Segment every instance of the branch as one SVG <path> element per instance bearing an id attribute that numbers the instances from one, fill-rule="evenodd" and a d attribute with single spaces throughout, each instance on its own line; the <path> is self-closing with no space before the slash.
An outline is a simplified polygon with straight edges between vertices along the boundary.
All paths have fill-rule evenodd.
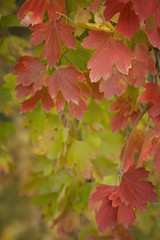
<path id="1" fill-rule="evenodd" d="M 149 109 L 151 105 L 151 103 L 148 103 L 144 108 L 140 115 L 139 116 L 136 120 L 133 126 L 132 130 L 128 136 L 128 137 L 124 151 L 124 153 L 122 159 L 121 165 L 119 171 L 118 170 L 118 175 L 121 175 L 122 170 L 123 172 L 123 167 L 127 152 L 130 141 L 137 126 L 140 121 L 143 117 L 144 115 Z"/>

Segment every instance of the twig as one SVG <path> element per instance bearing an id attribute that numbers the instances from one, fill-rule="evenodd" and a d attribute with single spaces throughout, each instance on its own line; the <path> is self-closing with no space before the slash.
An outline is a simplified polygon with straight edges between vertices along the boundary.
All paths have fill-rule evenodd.
<path id="1" fill-rule="evenodd" d="M 75 23 L 68 17 L 64 14 L 59 12 L 55 12 L 58 14 L 60 14 L 60 16 L 62 16 L 69 20 L 71 23 L 72 21 L 72 23 L 75 27 Z"/>
<path id="2" fill-rule="evenodd" d="M 128 136 L 128 140 L 127 140 L 123 155 L 121 164 L 120 168 L 118 172 L 118 176 L 119 174 L 120 176 L 123 171 L 123 167 L 127 152 L 130 141 L 137 126 L 139 122 L 143 117 L 144 115 L 149 109 L 151 105 L 151 103 L 148 103 L 143 110 L 139 116 L 136 120 L 133 126 L 132 130 Z"/>

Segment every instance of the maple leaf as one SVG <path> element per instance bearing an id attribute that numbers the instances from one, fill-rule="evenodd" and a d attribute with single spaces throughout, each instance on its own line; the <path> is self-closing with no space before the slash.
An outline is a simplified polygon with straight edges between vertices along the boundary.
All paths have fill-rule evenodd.
<path id="1" fill-rule="evenodd" d="M 129 74 L 127 75 L 123 75 L 123 79 L 128 83 L 138 88 L 144 85 L 145 83 L 145 74 L 146 70 L 152 74 L 153 75 L 157 74 L 156 73 L 155 65 L 154 61 L 149 52 L 148 47 L 137 43 L 134 50 L 135 58 L 136 59 L 132 60 L 132 66 L 129 70 Z"/>
<path id="2" fill-rule="evenodd" d="M 160 140 L 160 133 L 159 128 L 160 130 L 160 125 L 157 125 L 155 129 L 149 129 L 149 130 L 146 135 L 145 140 L 144 140 L 142 148 L 141 153 L 139 157 L 137 165 L 140 166 L 142 166 L 144 160 L 145 161 L 147 158 L 147 156 L 152 156 L 153 154 L 153 163 L 155 167 L 156 168 L 157 168 L 159 175 L 160 173 Z"/>
<path id="3" fill-rule="evenodd" d="M 36 91 L 34 95 L 33 95 L 28 99 L 22 102 L 21 105 L 20 113 L 27 112 L 28 110 L 32 110 L 31 111 L 36 107 L 37 103 L 41 100 L 41 105 L 43 109 L 47 112 L 49 112 L 50 111 L 53 106 L 54 108 L 54 101 L 49 94 L 48 89 L 48 88 L 43 86 L 41 89 L 41 90 Z"/>
<path id="4" fill-rule="evenodd" d="M 128 121 L 129 118 L 131 122 L 132 127 L 137 118 L 140 113 L 139 107 L 136 104 L 136 99 L 133 98 L 133 99 L 128 95 L 129 96 L 124 96 L 117 98 L 116 102 L 111 105 L 109 109 L 111 112 L 118 111 L 112 119 L 111 122 L 112 129 L 112 133 L 114 133 L 118 131 L 119 129 L 123 130 L 127 127 Z"/>
<path id="5" fill-rule="evenodd" d="M 33 83 L 32 87 L 33 91 L 36 91 L 41 89 L 44 83 L 44 82 L 46 75 L 46 67 L 40 62 L 39 58 L 30 56 L 24 56 L 17 59 L 18 63 L 15 65 L 13 74 L 17 75 L 15 82 L 20 84 L 24 86 L 28 86 L 32 84 Z M 20 86 L 19 89 L 20 91 Z M 26 89 L 27 91 L 27 88 Z"/>
<path id="6" fill-rule="evenodd" d="M 123 75 L 115 68 L 117 67 L 113 67 L 112 74 L 110 77 L 105 80 L 103 78 L 100 82 L 100 84 L 99 88 L 100 92 L 104 92 L 104 97 L 108 100 L 112 99 L 115 95 L 119 96 L 123 94 L 126 90 L 127 88 L 127 84 L 124 80 L 123 82 Z"/>
<path id="7" fill-rule="evenodd" d="M 62 238 L 65 238 L 68 233 L 70 232 L 77 226 L 78 222 L 78 215 L 71 209 L 65 209 L 59 217 L 55 220 L 53 222 L 51 226 L 51 228 L 55 228 L 53 227 L 57 226 L 57 231 L 58 235 Z"/>
<path id="8" fill-rule="evenodd" d="M 153 129 L 149 129 L 149 130 L 146 135 L 144 140 L 143 143 L 140 154 L 138 160 L 137 166 L 140 167 L 142 166 L 143 162 L 144 161 L 148 158 L 147 157 L 152 151 L 151 138 L 155 137 L 154 136 L 154 131 Z"/>
<path id="9" fill-rule="evenodd" d="M 140 0 L 134 0 L 134 1 L 132 0 L 133 4 L 133 7 L 136 13 L 137 14 L 138 14 L 141 20 L 144 20 L 148 18 L 154 13 L 155 13 L 157 9 L 159 4 L 158 1 L 159 0 L 147 0 L 149 1 L 144 0 L 138 1 Z M 124 0 L 120 0 L 122 1 Z"/>
<path id="10" fill-rule="evenodd" d="M 160 113 L 160 109 L 159 105 L 160 99 L 160 87 L 155 83 L 146 83 L 144 87 L 145 87 L 146 91 L 143 92 L 140 96 L 141 101 L 144 103 L 149 103 L 151 100 L 151 106 L 149 110 L 149 115 L 152 119 L 153 123 L 157 124 L 158 122 L 159 124 Z"/>
<path id="11" fill-rule="evenodd" d="M 80 89 L 76 83 L 76 81 L 83 81 L 86 79 L 81 72 L 78 72 L 75 67 L 69 66 L 62 66 L 60 67 L 56 67 L 56 71 L 49 77 L 47 78 L 46 82 L 46 86 L 48 86 L 50 95 L 53 97 L 55 97 L 58 95 L 58 91 L 61 90 L 61 92 L 65 100 L 69 102 L 70 101 L 76 103 L 77 105 L 80 99 Z"/>
<path id="12" fill-rule="evenodd" d="M 130 139 L 126 154 L 124 161 L 123 168 L 126 172 L 130 166 L 134 164 L 134 157 L 135 151 L 139 152 L 140 154 L 143 145 L 144 139 L 144 133 L 140 130 L 137 129 L 133 134 L 131 139 Z M 122 162 L 123 154 L 124 156 L 124 151 L 126 146 L 126 144 L 122 147 L 120 158 Z"/>
<path id="13" fill-rule="evenodd" d="M 33 95 L 34 94 L 33 85 L 34 84 L 32 84 L 28 86 L 24 86 L 21 84 L 20 84 L 16 86 L 15 91 L 17 91 L 16 97 L 18 98 L 22 98 L 28 96 L 29 95 Z"/>
<path id="14" fill-rule="evenodd" d="M 159 18 L 160 8 L 160 3 L 159 5 L 156 12 L 155 17 L 156 18 L 152 17 L 150 18 L 145 21 L 146 25 L 147 34 L 148 38 L 154 47 L 156 47 L 160 49 L 160 22 Z"/>
<path id="15" fill-rule="evenodd" d="M 32 40 L 29 42 L 34 45 L 37 45 L 42 42 L 45 41 L 45 43 L 43 51 L 42 50 L 43 59 L 47 59 L 49 65 L 52 67 L 60 60 L 61 52 L 61 42 L 62 42 L 69 48 L 77 49 L 76 48 L 76 43 L 74 37 L 72 33 L 73 33 L 75 29 L 71 26 L 69 24 L 65 23 L 60 20 L 51 20 L 53 21 L 49 21 L 39 24 L 35 25 L 29 28 L 33 31 L 32 36 Z"/>
<path id="16" fill-rule="evenodd" d="M 90 77 L 92 82 L 96 82 L 101 79 L 99 78 L 104 78 L 105 80 L 111 76 L 112 72 L 112 65 L 114 62 L 118 70 L 122 73 L 126 74 L 128 73 L 128 69 L 131 67 L 131 63 L 129 59 L 135 58 L 131 50 L 126 46 L 118 40 L 113 38 L 108 34 L 104 32 L 100 31 L 90 31 L 88 36 L 83 40 L 82 45 L 84 47 L 88 49 L 91 49 L 95 48 L 97 49 L 95 53 L 89 61 L 87 67 L 92 70 L 90 72 Z"/>
<path id="17" fill-rule="evenodd" d="M 143 168 L 138 168 L 136 169 L 135 165 L 132 165 L 128 170 L 128 171 L 123 174 L 121 182 L 119 186 L 116 190 L 116 194 L 120 197 L 121 202 L 125 204 L 126 206 L 130 205 L 135 207 L 139 209 L 140 211 L 144 211 L 146 209 L 146 205 L 147 201 L 150 202 L 157 202 L 156 194 L 154 192 L 155 186 L 150 182 L 139 179 L 147 178 L 149 174 L 149 171 L 147 171 Z"/>
<path id="18" fill-rule="evenodd" d="M 96 219 L 98 226 L 100 232 L 104 232 L 109 226 L 113 228 L 117 221 L 121 222 L 123 226 L 127 226 L 134 221 L 135 217 L 135 212 L 134 207 L 138 208 L 141 211 L 145 211 L 147 202 L 157 202 L 157 198 L 154 189 L 155 189 L 154 185 L 150 182 L 142 180 L 140 180 L 149 176 L 149 172 L 142 168 L 137 168 L 133 164 L 122 176 L 121 182 L 118 187 L 114 186 L 105 185 L 101 185 L 96 188 L 96 192 L 92 193 L 89 199 L 89 205 L 91 206 L 91 210 L 95 209 L 97 209 Z"/>
<path id="19" fill-rule="evenodd" d="M 156 27 L 154 31 L 150 32 L 147 32 L 147 35 L 150 41 L 153 45 L 155 47 L 159 48 L 160 50 L 160 27 Z"/>
<path id="20" fill-rule="evenodd" d="M 139 17 L 135 12 L 133 9 L 133 5 L 132 1 L 125 1 L 125 3 L 122 2 L 124 1 L 116 0 L 108 0 L 105 5 L 106 7 L 105 11 L 104 12 L 104 16 L 106 20 L 107 21 L 108 21 L 118 12 L 120 12 L 120 14 L 117 25 L 116 30 L 117 28 L 118 33 L 120 33 L 122 32 L 124 36 L 125 37 L 129 39 L 133 36 L 134 32 L 139 30 L 140 25 L 139 20 L 140 22 Z"/>
<path id="21" fill-rule="evenodd" d="M 118 33 L 123 33 L 124 37 L 131 39 L 135 31 L 138 31 L 140 26 L 140 20 L 144 20 L 148 18 L 154 13 L 155 13 L 158 6 L 158 1 L 156 0 L 150 0 L 146 2 L 145 0 L 140 1 L 138 0 L 107 0 L 105 4 L 106 8 L 104 12 L 104 16 L 107 22 L 108 21 L 117 13 L 120 12 L 120 14 L 117 25 L 116 30 L 117 28 Z"/>
<path id="22" fill-rule="evenodd" d="M 61 15 L 56 12 L 63 13 L 64 15 L 65 11 L 65 5 L 64 0 L 58 1 L 60 0 L 26 0 L 19 10 L 18 13 L 18 18 L 22 19 L 21 20 L 21 24 L 28 26 L 31 24 L 35 24 L 42 23 L 43 21 L 44 15 L 46 10 L 47 10 L 49 15 L 49 19 L 54 19 L 59 17 Z"/>

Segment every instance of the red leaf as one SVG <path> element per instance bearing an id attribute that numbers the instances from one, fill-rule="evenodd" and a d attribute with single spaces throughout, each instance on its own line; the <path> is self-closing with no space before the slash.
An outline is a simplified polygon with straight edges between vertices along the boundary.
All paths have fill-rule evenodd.
<path id="1" fill-rule="evenodd" d="M 133 9 L 135 10 L 136 14 L 138 14 L 141 20 L 144 20 L 148 18 L 154 13 L 155 13 L 158 7 L 158 0 L 139 0 L 141 1 L 137 0 L 134 0 L 133 3 Z"/>
<path id="2" fill-rule="evenodd" d="M 116 102 L 111 105 L 109 109 L 111 112 L 118 111 L 112 119 L 111 122 L 112 129 L 112 133 L 114 133 L 118 131 L 119 129 L 123 130 L 127 127 L 128 121 L 129 118 L 131 122 L 131 125 L 133 125 L 136 119 L 140 113 L 138 106 L 136 104 L 136 99 L 132 99 L 131 97 L 127 96 L 123 96 L 118 98 L 117 98 Z"/>
<path id="3" fill-rule="evenodd" d="M 45 79 L 46 75 L 46 67 L 40 62 L 39 58 L 35 57 L 27 56 L 23 56 L 18 59 L 18 63 L 15 65 L 14 70 L 14 74 L 19 76 L 16 78 L 16 82 L 23 85 L 24 86 L 28 86 L 33 83 L 33 90 L 36 91 L 41 89 Z"/>
<path id="4" fill-rule="evenodd" d="M 75 29 L 71 26 L 70 25 L 59 20 L 51 20 L 53 21 L 48 21 L 31 27 L 30 29 L 34 31 L 32 34 L 33 39 L 29 42 L 32 44 L 37 45 L 45 40 L 45 45 L 42 53 L 44 59 L 47 59 L 49 65 L 52 67 L 56 64 L 55 63 L 59 61 L 61 54 L 61 42 L 63 42 L 68 48 L 72 48 L 75 49 L 76 45 L 74 37 L 72 33 L 73 33 Z"/>
<path id="5" fill-rule="evenodd" d="M 117 221 L 117 208 L 112 207 L 112 201 L 111 201 L 107 199 L 105 199 L 102 203 L 102 204 L 98 211 L 96 215 L 96 221 L 98 225 L 98 230 L 101 232 L 105 232 L 106 229 L 110 226 L 112 228 L 113 228 Z"/>
<path id="6" fill-rule="evenodd" d="M 127 88 L 127 84 L 124 80 L 123 82 L 123 76 L 114 66 L 113 68 L 112 75 L 108 78 L 106 80 L 102 79 L 100 82 L 100 84 L 99 88 L 100 92 L 104 92 L 104 97 L 108 100 L 112 99 L 115 95 L 119 96 L 123 94 L 126 90 Z"/>
<path id="7" fill-rule="evenodd" d="M 140 26 L 140 20 L 144 20 L 148 18 L 153 14 L 157 12 L 156 11 L 158 7 L 158 0 L 147 0 L 149 1 L 143 0 L 141 1 L 137 0 L 133 1 L 131 0 L 107 0 L 105 6 L 106 4 L 106 10 L 105 8 L 104 14 L 106 21 L 109 21 L 116 13 L 120 12 L 120 14 L 117 25 L 117 29 L 118 33 L 123 33 L 124 37 L 131 39 L 135 31 L 138 31 Z"/>
<path id="8" fill-rule="evenodd" d="M 147 201 L 152 202 L 157 202 L 157 198 L 154 192 L 155 187 L 153 186 L 151 182 L 145 181 L 140 179 L 148 177 L 149 172 L 142 168 L 136 168 L 134 164 L 122 175 L 121 184 L 117 187 L 115 186 L 101 185 L 96 188 L 96 192 L 92 193 L 92 194 L 89 200 L 89 204 L 92 211 L 94 205 L 97 210 L 97 203 L 101 204 L 98 209 L 96 216 L 96 220 L 98 225 L 99 232 L 104 232 L 108 226 L 113 227 L 117 223 L 117 219 L 125 226 L 127 226 L 134 221 L 135 217 L 134 207 L 135 207 L 142 211 L 146 209 Z"/>
<path id="9" fill-rule="evenodd" d="M 147 46 L 139 44 L 136 44 L 134 52 L 136 59 L 136 60 L 141 62 L 144 63 L 146 70 L 148 70 L 148 72 L 149 72 L 153 75 L 155 75 L 156 74 L 155 63 L 152 57 L 151 56 Z"/>
<path id="10" fill-rule="evenodd" d="M 159 106 L 160 98 L 160 87 L 155 83 L 148 83 L 144 86 L 146 89 L 146 91 L 141 94 L 140 97 L 140 98 L 143 103 L 147 103 L 151 101 L 152 103 L 152 104 L 149 111 L 149 115 L 152 119 L 152 120 L 156 125 L 157 120 L 159 120 L 160 114 L 160 104 Z"/>
<path id="11" fill-rule="evenodd" d="M 119 222 L 122 223 L 123 226 L 126 227 L 131 223 L 133 223 L 136 217 L 135 212 L 133 206 L 128 205 L 127 207 L 125 204 L 121 203 L 119 207 L 118 216 Z"/>
<path id="12" fill-rule="evenodd" d="M 46 87 L 42 87 L 42 89 L 37 91 L 35 94 L 28 99 L 22 102 L 21 104 L 21 108 L 20 113 L 27 112 L 29 110 L 31 110 L 32 111 L 36 106 L 39 100 L 41 100 L 41 104 L 43 109 L 47 112 L 49 112 L 52 107 L 54 107 L 54 101 L 51 97 L 48 92 L 48 89 Z"/>
<path id="13" fill-rule="evenodd" d="M 134 32 L 139 30 L 139 18 L 138 16 L 133 9 L 133 4 L 131 1 L 113 0 L 109 0 L 107 1 L 106 2 L 106 8 L 104 12 L 104 16 L 106 20 L 107 21 L 108 21 L 118 12 L 120 12 L 120 16 L 118 20 L 117 27 L 118 34 L 122 32 L 124 36 L 125 37 L 129 39 L 133 36 Z"/>
<path id="14" fill-rule="evenodd" d="M 130 139 L 126 154 L 126 156 L 124 162 L 123 168 L 126 172 L 130 166 L 134 164 L 134 155 L 135 151 L 138 151 L 140 153 L 142 148 L 144 139 L 144 135 L 142 131 L 140 130 L 136 130 L 133 134 L 131 139 Z M 121 151 L 121 155 L 120 158 L 122 161 L 122 159 L 126 145 L 125 144 Z"/>
<path id="15" fill-rule="evenodd" d="M 150 129 L 147 133 L 145 138 L 143 142 L 142 148 L 140 153 L 138 161 L 137 166 L 140 167 L 142 166 L 143 162 L 144 161 L 146 160 L 148 155 L 149 155 L 152 150 L 151 141 L 151 139 L 154 135 L 154 130 Z"/>
<path id="16" fill-rule="evenodd" d="M 119 187 L 117 188 L 116 193 L 120 198 L 121 202 L 125 204 L 127 206 L 131 205 L 137 208 L 141 211 L 144 211 L 146 208 L 147 201 L 152 202 L 157 202 L 157 198 L 155 193 L 154 192 L 155 188 L 151 182 L 140 180 L 140 179 L 148 177 L 149 173 L 148 171 L 147 171 L 143 168 L 135 168 L 135 165 L 132 165 L 128 170 L 128 171 L 123 174 L 121 182 Z"/>
<path id="17" fill-rule="evenodd" d="M 110 77 L 112 73 L 112 66 L 113 62 L 114 62 L 118 70 L 122 73 L 126 74 L 128 73 L 128 69 L 131 67 L 131 63 L 129 59 L 134 58 L 134 56 L 131 50 L 126 46 L 120 42 L 120 41 L 113 38 L 108 34 L 104 32 L 100 31 L 90 31 L 88 36 L 83 40 L 82 46 L 88 49 L 96 48 L 97 50 L 88 63 L 88 68 L 91 69 L 90 73 L 90 77 L 92 82 L 97 82 L 102 76 L 105 80 Z"/>
<path id="18" fill-rule="evenodd" d="M 73 103 L 75 102 L 70 101 L 68 104 L 69 111 L 71 115 L 75 117 L 79 120 L 83 120 L 82 119 L 84 116 L 84 111 L 87 111 L 87 107 L 85 102 L 81 99 L 80 99 L 78 103 L 78 104 Z"/>
<path id="19" fill-rule="evenodd" d="M 64 0 L 37 0 L 26 0 L 19 10 L 18 13 L 18 18 L 22 19 L 21 20 L 21 24 L 25 25 L 27 26 L 31 24 L 35 24 L 42 23 L 43 21 L 44 15 L 46 10 L 47 10 L 49 15 L 49 19 L 54 19 L 59 17 L 61 15 L 56 13 L 56 12 L 65 13 L 65 7 Z"/>
<path id="20" fill-rule="evenodd" d="M 61 90 L 63 96 L 66 101 L 71 101 L 77 104 L 79 104 L 78 103 L 80 99 L 80 89 L 76 83 L 76 81 L 80 81 L 80 82 L 85 80 L 85 77 L 81 74 L 83 73 L 78 72 L 75 67 L 68 66 L 66 67 L 56 67 L 56 71 L 46 80 L 46 86 L 48 86 L 50 95 L 53 97 L 55 97 L 58 95 L 58 91 Z"/>
<path id="21" fill-rule="evenodd" d="M 156 27 L 156 29 L 155 30 L 151 32 L 147 32 L 147 35 L 150 41 L 153 45 L 155 47 L 159 48 L 160 50 L 160 27 Z"/>
<path id="22" fill-rule="evenodd" d="M 33 85 L 34 84 L 32 84 L 28 86 L 23 86 L 22 84 L 18 84 L 20 85 L 16 86 L 15 91 L 17 91 L 16 97 L 18 98 L 22 98 L 28 96 L 29 95 L 33 95 L 34 94 Z"/>

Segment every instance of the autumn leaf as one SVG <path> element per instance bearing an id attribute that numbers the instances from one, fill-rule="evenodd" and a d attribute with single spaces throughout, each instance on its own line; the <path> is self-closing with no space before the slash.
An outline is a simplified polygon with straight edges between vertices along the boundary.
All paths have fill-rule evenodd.
<path id="1" fill-rule="evenodd" d="M 114 133 L 118 131 L 119 129 L 123 130 L 127 127 L 128 121 L 129 118 L 130 120 L 132 127 L 137 118 L 140 113 L 139 107 L 138 107 L 136 103 L 137 98 L 136 96 L 136 91 L 135 93 L 135 97 L 132 93 L 132 99 L 130 93 L 131 90 L 133 94 L 133 90 L 132 88 L 122 96 L 118 98 L 117 99 L 110 107 L 109 109 L 111 112 L 118 111 L 112 119 L 111 122 L 112 129 L 112 133 Z"/>
<path id="2" fill-rule="evenodd" d="M 120 14 L 116 28 L 118 32 L 119 33 L 123 33 L 124 37 L 128 38 L 129 40 L 133 36 L 134 32 L 139 30 L 140 24 L 139 16 L 137 15 L 133 9 L 133 5 L 132 1 L 114 0 L 107 0 L 105 4 L 106 8 L 104 12 L 104 16 L 106 20 L 107 21 L 108 21 L 118 12 L 120 12 Z"/>
<path id="3" fill-rule="evenodd" d="M 109 78 L 105 79 L 107 80 L 101 79 L 99 88 L 100 92 L 104 92 L 104 97 L 108 100 L 112 99 L 115 95 L 119 96 L 123 94 L 126 91 L 127 87 L 128 84 L 123 80 L 123 75 L 117 70 L 115 66 L 113 66 L 112 74 Z"/>
<path id="4" fill-rule="evenodd" d="M 49 65 L 52 67 L 60 60 L 61 52 L 61 42 L 62 42 L 69 48 L 77 49 L 76 48 L 76 43 L 74 37 L 72 33 L 73 33 L 75 29 L 71 26 L 69 24 L 65 23 L 60 20 L 56 19 L 58 20 L 53 20 L 38 24 L 35 25 L 29 28 L 33 31 L 32 36 L 32 40 L 29 42 L 34 45 L 37 45 L 42 42 L 45 41 L 45 43 L 44 48 L 42 52 L 43 56 L 43 59 L 47 59 Z"/>
<path id="5" fill-rule="evenodd" d="M 141 211 L 145 211 L 147 202 L 157 202 L 157 198 L 154 191 L 155 187 L 152 183 L 141 179 L 149 176 L 149 172 L 142 168 L 136 168 L 134 164 L 123 174 L 119 187 L 106 185 L 101 185 L 96 188 L 96 192 L 92 193 L 89 199 L 90 210 L 97 209 L 96 217 L 96 221 L 100 232 L 104 232 L 109 226 L 113 228 L 117 221 L 121 222 L 123 226 L 127 226 L 134 221 L 136 217 L 135 215 L 135 211 L 134 207 L 138 208 Z"/>
<path id="6" fill-rule="evenodd" d="M 17 75 L 16 81 L 15 82 L 20 84 L 24 87 L 28 86 L 32 84 L 32 87 L 33 91 L 36 91 L 41 89 L 44 84 L 44 81 L 46 77 L 46 67 L 40 62 L 39 58 L 30 56 L 24 56 L 17 59 L 18 63 L 15 65 L 14 70 L 14 74 Z M 23 88 L 23 90 L 26 89 L 27 91 L 27 88 Z M 18 87 L 18 90 L 20 90 L 20 87 Z"/>
<path id="7" fill-rule="evenodd" d="M 130 58 L 131 59 L 135 58 L 131 50 L 117 39 L 115 39 L 108 34 L 104 32 L 100 31 L 90 31 L 88 36 L 83 40 L 82 45 L 84 47 L 88 49 L 92 49 L 95 48 L 96 50 L 95 54 L 91 58 L 88 63 L 88 68 L 91 69 L 90 73 L 90 77 L 92 82 L 95 82 L 99 81 L 102 77 L 105 80 L 111 76 L 112 72 L 112 65 L 114 62 L 116 66 L 119 71 L 124 74 L 128 74 L 128 71 L 131 66 Z"/>
<path id="8" fill-rule="evenodd" d="M 54 19 L 59 17 L 61 15 L 56 12 L 63 13 L 64 15 L 65 11 L 65 5 L 64 0 L 59 1 L 57 0 L 26 0 L 21 7 L 18 12 L 18 18 L 22 19 L 21 20 L 21 24 L 27 26 L 28 26 L 31 24 L 36 25 L 34 24 L 42 23 L 43 21 L 44 15 L 47 9 L 49 15 L 49 19 Z"/>
<path id="9" fill-rule="evenodd" d="M 126 172 L 130 166 L 134 164 L 134 156 L 135 152 L 136 152 L 140 153 L 143 145 L 144 139 L 144 133 L 140 130 L 137 129 L 133 134 L 131 139 L 130 139 L 126 154 L 124 161 L 124 163 L 123 168 Z M 123 154 L 124 156 L 124 151 L 126 146 L 126 144 L 122 147 L 120 158 L 122 162 Z"/>
<path id="10" fill-rule="evenodd" d="M 105 4 L 106 8 L 104 12 L 104 16 L 107 22 L 108 21 L 115 15 L 115 14 L 119 12 L 120 14 L 117 25 L 116 30 L 117 28 L 118 33 L 123 33 L 124 37 L 128 38 L 130 40 L 134 33 L 134 32 L 139 30 L 140 26 L 140 22 L 141 20 L 145 20 L 150 17 L 153 13 L 155 13 L 158 6 L 158 1 L 156 0 L 151 0 L 147 1 L 143 0 L 140 3 L 139 0 L 134 1 L 130 0 L 107 0 Z"/>
<path id="11" fill-rule="evenodd" d="M 146 91 L 143 92 L 140 96 L 140 98 L 143 103 L 147 103 L 151 101 L 151 106 L 149 110 L 149 116 L 151 117 L 154 124 L 158 124 L 159 123 L 160 113 L 159 100 L 160 102 L 160 87 L 155 83 L 146 83 L 144 87 L 145 87 Z"/>
<path id="12" fill-rule="evenodd" d="M 76 82 L 80 81 L 80 82 L 85 80 L 85 78 L 82 73 L 77 71 L 75 67 L 69 66 L 62 66 L 60 67 L 56 67 L 56 71 L 49 77 L 47 78 L 46 82 L 46 86 L 48 86 L 50 95 L 53 97 L 55 97 L 58 95 L 58 91 L 61 90 L 61 92 L 65 100 L 69 102 L 70 101 L 74 102 L 74 103 L 78 104 L 80 97 L 80 89 L 76 83 Z"/>
<path id="13" fill-rule="evenodd" d="M 65 165 L 69 168 L 74 168 L 76 172 L 76 174 L 83 177 L 90 180 L 93 167 L 93 165 L 91 161 L 95 156 L 95 150 L 94 152 L 92 148 L 87 142 L 79 141 L 74 141 L 70 147 L 67 154 L 67 165 Z M 82 154 L 79 154 L 80 153 Z"/>
<path id="14" fill-rule="evenodd" d="M 53 106 L 54 108 L 54 101 L 49 94 L 48 89 L 48 88 L 43 86 L 41 89 L 41 90 L 36 91 L 35 94 L 28 99 L 22 102 L 21 105 L 20 113 L 27 112 L 28 110 L 32 110 L 31 111 L 36 107 L 37 103 L 41 100 L 41 105 L 43 109 L 47 112 L 49 112 L 50 111 Z"/>

